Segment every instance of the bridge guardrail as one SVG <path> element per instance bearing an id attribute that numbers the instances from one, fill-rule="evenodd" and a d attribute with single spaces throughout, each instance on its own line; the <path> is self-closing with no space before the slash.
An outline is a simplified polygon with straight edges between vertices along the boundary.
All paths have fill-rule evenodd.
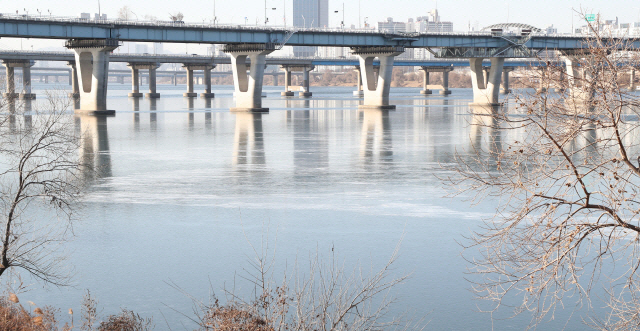
<path id="1" fill-rule="evenodd" d="M 99 24 L 112 25 L 117 24 L 129 26 L 164 26 L 194 28 L 206 28 L 254 30 L 288 33 L 295 28 L 297 33 L 304 32 L 343 32 L 354 33 L 377 34 L 385 34 L 385 32 L 374 29 L 360 28 L 352 29 L 346 28 L 303 28 L 299 27 L 246 25 L 227 23 L 218 23 L 208 22 L 198 23 L 190 22 L 190 23 L 166 21 L 153 21 L 127 20 L 117 19 L 113 20 L 93 19 L 87 19 L 76 17 L 53 16 L 4 13 L 0 13 L 0 19 L 31 21 L 40 21 L 65 22 L 91 24 Z M 451 32 L 417 33 L 418 36 L 491 36 L 491 31 L 471 31 L 467 32 Z M 583 37 L 584 35 L 562 34 L 531 33 L 532 36 L 546 37 L 569 38 Z M 397 33 L 397 35 L 402 35 L 402 33 Z"/>

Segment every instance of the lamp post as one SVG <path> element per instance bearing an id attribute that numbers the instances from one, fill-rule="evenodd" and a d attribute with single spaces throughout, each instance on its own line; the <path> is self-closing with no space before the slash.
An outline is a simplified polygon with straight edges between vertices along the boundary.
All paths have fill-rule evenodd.
<path id="1" fill-rule="evenodd" d="M 344 3 L 343 1 L 342 12 L 342 17 L 341 26 L 343 30 L 344 28 L 344 21 L 345 17 L 344 8 Z M 333 12 L 335 13 L 339 13 L 339 11 L 337 10 L 335 11 Z"/>
<path id="2" fill-rule="evenodd" d="M 214 0 L 213 3 L 213 21 L 215 27 L 217 21 L 216 10 L 216 1 Z"/>

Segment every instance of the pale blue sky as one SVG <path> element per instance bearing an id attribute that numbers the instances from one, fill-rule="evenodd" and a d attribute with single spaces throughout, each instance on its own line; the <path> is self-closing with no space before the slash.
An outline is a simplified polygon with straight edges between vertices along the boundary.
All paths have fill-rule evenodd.
<path id="1" fill-rule="evenodd" d="M 384 0 L 345 0 L 345 23 L 358 25 L 359 6 L 361 20 L 368 16 L 370 24 L 392 16 L 397 21 L 405 21 L 409 18 L 426 15 L 428 11 L 437 6 L 442 20 L 453 21 L 455 31 L 466 31 L 469 23 L 482 27 L 492 24 L 509 21 L 530 24 L 542 28 L 552 24 L 558 27 L 560 32 L 570 32 L 572 24 L 572 8 L 578 10 L 582 8 L 594 13 L 600 13 L 603 19 L 614 19 L 618 16 L 621 22 L 640 22 L 640 2 L 631 0 L 593 1 L 540 0 L 532 1 L 516 1 L 494 0 L 470 1 L 398 0 L 394 1 Z M 169 13 L 182 12 L 187 22 L 199 22 L 212 20 L 214 4 L 214 0 L 189 0 L 177 1 L 155 0 L 102 0 L 100 3 L 102 12 L 115 19 L 118 9 L 126 5 L 141 19 L 146 15 L 153 15 L 162 20 L 169 20 Z M 22 14 L 26 8 L 30 15 L 37 14 L 38 8 L 46 15 L 49 9 L 55 16 L 78 16 L 82 12 L 98 12 L 98 0 L 68 0 L 62 1 L 40 0 L 24 0 L 22 1 L 4 1 L 2 12 L 14 13 L 17 9 Z M 216 0 L 216 12 L 219 22 L 243 23 L 246 16 L 250 22 L 263 22 L 265 0 Z M 283 8 L 286 2 L 287 22 L 291 22 L 292 0 L 267 0 L 270 22 L 281 25 L 283 21 Z M 337 26 L 343 14 L 335 14 L 333 10 L 342 10 L 343 1 L 330 0 L 330 25 Z M 2 48 L 16 46 L 15 42 L 5 38 L 0 41 Z M 577 15 L 573 15 L 576 27 L 580 24 Z M 51 45 L 47 42 L 41 45 Z M 33 45 L 36 50 L 39 45 Z"/>

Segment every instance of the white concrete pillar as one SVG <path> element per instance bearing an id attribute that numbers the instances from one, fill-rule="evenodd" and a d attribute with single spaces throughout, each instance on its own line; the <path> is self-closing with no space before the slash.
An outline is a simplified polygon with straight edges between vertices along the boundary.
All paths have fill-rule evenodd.
<path id="1" fill-rule="evenodd" d="M 395 109 L 395 106 L 389 104 L 390 85 L 393 78 L 392 73 L 395 56 L 399 55 L 402 51 L 394 50 L 376 52 L 380 48 L 371 48 L 371 52 L 368 48 L 363 48 L 353 52 L 359 57 L 360 67 L 362 71 L 364 92 L 364 101 L 360 108 Z M 376 58 L 379 60 L 380 65 L 378 78 L 375 77 L 374 62 Z"/>
<path id="2" fill-rule="evenodd" d="M 313 94 L 309 91 L 310 85 L 310 71 L 314 69 L 313 65 L 310 67 L 304 67 L 303 70 L 303 78 L 302 91 L 299 92 L 299 96 L 302 97 L 311 97 L 312 95 Z"/>
<path id="3" fill-rule="evenodd" d="M 205 92 L 201 93 L 201 97 L 209 99 L 215 97 L 215 95 L 212 91 L 211 67 L 207 66 L 203 67 L 204 73 L 203 77 L 204 75 Z"/>
<path id="4" fill-rule="evenodd" d="M 511 92 L 509 84 L 509 72 L 512 70 L 504 69 L 503 68 L 502 79 L 502 86 L 501 93 L 504 94 L 508 94 Z"/>
<path id="5" fill-rule="evenodd" d="M 149 72 L 148 79 L 149 87 L 149 91 L 146 95 L 147 97 L 151 99 L 155 99 L 160 98 L 160 93 L 157 93 L 157 65 L 155 64 L 151 64 L 148 68 Z"/>
<path id="6" fill-rule="evenodd" d="M 355 66 L 357 67 L 353 70 L 356 72 L 357 76 L 357 90 L 353 92 L 354 97 L 355 96 L 362 97 L 364 96 L 363 88 L 363 84 L 361 68 L 359 66 Z"/>
<path id="7" fill-rule="evenodd" d="M 283 67 L 284 75 L 284 81 L 285 91 L 281 92 L 281 96 L 292 96 L 295 94 L 290 90 L 291 80 L 291 70 L 287 67 Z"/>
<path id="8" fill-rule="evenodd" d="M 423 90 L 420 91 L 420 94 L 427 95 L 433 94 L 432 93 L 432 92 L 428 87 L 428 86 L 430 82 L 430 73 L 427 68 L 423 67 L 422 66 L 421 70 L 423 74 Z"/>
<path id="9" fill-rule="evenodd" d="M 69 93 L 69 97 L 76 99 L 79 98 L 79 89 L 78 76 L 78 72 L 75 63 L 69 61 L 68 65 L 70 68 L 70 76 L 69 78 L 70 82 L 69 82 L 72 87 L 72 91 L 73 92 Z"/>
<path id="10" fill-rule="evenodd" d="M 231 55 L 232 67 L 235 89 L 236 106 L 230 110 L 235 111 L 246 111 L 267 112 L 268 108 L 262 108 L 262 90 L 265 66 L 266 64 L 266 55 L 271 53 L 274 50 L 232 50 L 226 52 Z M 248 74 L 246 63 L 248 57 L 251 62 Z"/>
<path id="11" fill-rule="evenodd" d="M 441 95 L 448 95 L 453 93 L 449 90 L 449 72 L 453 70 L 447 69 L 446 68 L 443 72 L 443 85 L 442 83 L 443 88 L 440 92 Z"/>
<path id="12" fill-rule="evenodd" d="M 539 67 L 537 68 L 540 73 L 539 76 L 539 87 L 535 90 L 538 92 L 542 93 L 547 92 L 547 88 L 544 77 L 545 74 L 544 71 L 547 68 L 545 67 Z"/>
<path id="13" fill-rule="evenodd" d="M 11 99 L 12 98 L 16 98 L 20 95 L 19 94 L 15 92 L 15 69 L 9 65 L 5 64 L 6 68 L 6 72 L 7 88 L 5 95 L 4 93 L 5 98 Z"/>
<path id="14" fill-rule="evenodd" d="M 127 95 L 130 97 L 143 97 L 142 93 L 140 93 L 139 88 L 140 81 L 139 74 L 139 69 L 134 65 L 130 65 L 131 70 L 132 74 L 132 92 Z"/>
<path id="15" fill-rule="evenodd" d="M 87 113 L 97 115 L 106 115 L 115 113 L 115 111 L 107 109 L 107 95 L 109 55 L 118 45 L 116 41 L 106 40 L 72 40 L 67 42 L 67 47 L 71 49 L 75 52 L 75 61 L 78 72 L 78 77 L 80 97 L 80 107 L 79 112 Z"/>
<path id="16" fill-rule="evenodd" d="M 183 96 L 188 97 L 196 97 L 197 95 L 194 91 L 194 70 L 190 68 L 187 67 L 187 92 L 183 94 Z"/>
<path id="17" fill-rule="evenodd" d="M 20 99 L 26 99 L 31 100 L 36 98 L 36 95 L 32 93 L 31 88 L 31 72 L 30 67 L 31 69 L 32 64 L 25 64 L 22 66 L 23 76 L 23 87 L 22 91 L 19 96 Z"/>
<path id="18" fill-rule="evenodd" d="M 635 91 L 636 89 L 635 77 L 636 71 L 635 69 L 631 69 L 630 74 L 630 83 L 629 87 L 630 91 Z"/>
<path id="19" fill-rule="evenodd" d="M 490 68 L 488 68 L 484 67 L 483 70 L 484 82 L 484 86 L 488 86 L 490 73 Z"/>
<path id="20" fill-rule="evenodd" d="M 472 85 L 473 85 L 474 100 L 472 105 L 491 106 L 499 105 L 499 96 L 501 79 L 504 62 L 504 58 L 491 58 L 491 67 L 488 73 L 488 82 L 485 84 L 484 72 L 482 64 L 484 58 L 471 58 L 470 61 Z"/>

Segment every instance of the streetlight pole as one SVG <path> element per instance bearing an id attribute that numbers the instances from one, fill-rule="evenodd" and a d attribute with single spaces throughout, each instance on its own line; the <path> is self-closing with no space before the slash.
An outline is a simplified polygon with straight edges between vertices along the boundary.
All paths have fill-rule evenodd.
<path id="1" fill-rule="evenodd" d="M 265 0 L 264 14 L 265 20 L 264 22 L 266 27 L 268 21 L 267 14 L 267 0 Z"/>
<path id="2" fill-rule="evenodd" d="M 217 21 L 216 10 L 216 1 L 214 0 L 213 3 L 213 18 L 214 26 L 215 26 Z"/>
<path id="3" fill-rule="evenodd" d="M 359 0 L 358 3 L 358 24 L 359 22 L 358 27 L 358 28 L 362 29 L 361 20 L 361 0 Z"/>

